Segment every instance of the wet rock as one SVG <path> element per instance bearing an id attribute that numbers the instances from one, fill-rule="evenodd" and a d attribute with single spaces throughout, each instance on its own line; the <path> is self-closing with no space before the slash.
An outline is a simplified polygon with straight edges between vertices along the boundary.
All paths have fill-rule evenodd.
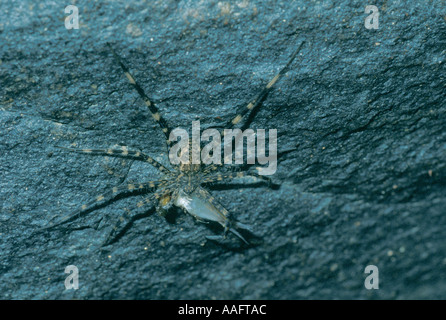
<path id="1" fill-rule="evenodd" d="M 222 2 L 169 1 L 110 3 L 78 1 L 80 29 L 66 30 L 64 7 L 52 2 L 36 3 L 24 0 L 19 6 L 9 1 L 0 5 L 0 290 L 3 299 L 102 299 L 197 299 L 442 298 L 446 297 L 445 222 L 446 142 L 445 119 L 445 7 L 439 2 L 427 6 L 413 2 L 395 2 L 380 6 L 379 29 L 365 28 L 364 2 L 339 1 L 297 2 L 256 1 Z M 170 222 L 154 213 L 151 206 L 138 207 L 141 196 L 122 199 L 58 228 L 40 234 L 35 231 L 122 182 L 155 180 L 159 175 L 151 166 L 135 162 L 66 152 L 56 146 L 105 147 L 124 144 L 142 150 L 167 164 L 163 135 L 117 65 L 105 43 L 110 42 L 173 127 L 190 128 L 192 120 L 200 120 L 203 128 L 222 126 L 272 78 L 304 39 L 304 47 L 285 77 L 278 82 L 251 124 L 252 128 L 278 129 L 278 151 L 284 151 L 273 179 L 281 188 L 239 186 L 212 191 L 215 196 L 239 221 L 251 225 L 263 243 L 236 251 L 205 239 L 217 231 L 182 213 Z M 121 215 L 130 217 L 126 230 L 115 243 L 100 247 Z M 367 290 L 364 286 L 366 265 L 377 265 L 380 277 L 380 290 Z M 79 290 L 65 290 L 65 266 L 76 265 L 79 271 Z"/>

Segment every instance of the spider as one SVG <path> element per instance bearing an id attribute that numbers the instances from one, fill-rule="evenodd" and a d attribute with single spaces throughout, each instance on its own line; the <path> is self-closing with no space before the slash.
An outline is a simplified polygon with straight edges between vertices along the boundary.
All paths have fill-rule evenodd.
<path id="1" fill-rule="evenodd" d="M 116 186 L 104 194 L 99 195 L 73 212 L 53 223 L 43 228 L 45 230 L 71 222 L 80 216 L 93 211 L 119 199 L 124 195 L 145 194 L 150 195 L 138 203 L 136 207 L 141 207 L 147 204 L 152 206 L 155 201 L 155 210 L 164 217 L 174 207 L 181 208 L 199 221 L 221 225 L 224 230 L 223 236 L 207 236 L 206 239 L 217 240 L 225 237 L 230 232 L 240 239 L 244 244 L 249 245 L 246 235 L 252 234 L 250 227 L 232 218 L 227 210 L 219 203 L 215 199 L 206 187 L 210 184 L 230 181 L 236 178 L 250 177 L 257 181 L 271 183 L 270 179 L 248 169 L 243 171 L 231 172 L 222 172 L 221 165 L 186 164 L 172 165 L 173 169 L 169 169 L 150 156 L 140 151 L 125 146 L 96 149 L 85 149 L 58 147 L 67 151 L 95 155 L 125 158 L 148 163 L 157 169 L 162 176 L 159 180 Z M 247 105 L 240 107 L 235 117 L 228 123 L 226 128 L 247 127 L 252 120 L 253 115 L 268 95 L 275 83 L 288 69 L 304 43 L 303 41 L 289 59 L 287 63 Z M 132 75 L 120 56 L 115 52 L 111 45 L 106 43 L 114 58 L 128 80 L 145 104 L 152 117 L 159 125 L 166 138 L 167 151 L 172 147 L 172 141 L 168 138 L 172 130 L 156 106 L 150 99 Z M 118 229 L 116 226 L 104 244 L 113 243 L 112 236 Z"/>

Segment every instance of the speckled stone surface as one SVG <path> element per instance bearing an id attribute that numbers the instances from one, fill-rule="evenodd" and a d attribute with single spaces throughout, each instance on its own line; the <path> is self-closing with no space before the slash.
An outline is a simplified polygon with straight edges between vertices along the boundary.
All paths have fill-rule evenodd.
<path id="1" fill-rule="evenodd" d="M 3 1 L 0 5 L 0 299 L 446 299 L 446 212 L 446 130 L 445 105 L 446 11 L 444 1 L 378 1 L 379 27 L 375 31 L 365 28 L 364 1 L 75 1 L 80 13 L 80 29 L 67 30 L 64 25 L 66 1 Z M 55 146 L 108 147 L 118 144 L 135 147 L 166 163 L 164 137 L 105 45 L 109 41 L 173 127 L 190 127 L 192 121 L 199 119 L 203 128 L 222 126 L 273 77 L 303 40 L 307 41 L 285 77 L 278 82 L 251 124 L 252 128 L 278 129 L 278 151 L 297 148 L 281 157 L 273 181 L 282 186 L 275 190 L 262 186 L 235 185 L 212 193 L 237 219 L 251 226 L 264 243 L 237 251 L 206 240 L 215 230 L 182 213 L 172 223 L 156 214 L 151 206 L 138 207 L 139 196 L 122 199 L 50 232 L 39 233 L 35 231 L 113 187 L 131 181 L 145 181 L 158 178 L 158 172 L 144 163 L 65 152 Z M 131 220 L 125 233 L 112 245 L 100 247 L 119 217 L 130 212 Z M 65 266 L 76 265 L 79 271 L 79 290 L 64 290 Z M 366 265 L 377 265 L 380 279 L 378 291 L 364 288 Z"/>

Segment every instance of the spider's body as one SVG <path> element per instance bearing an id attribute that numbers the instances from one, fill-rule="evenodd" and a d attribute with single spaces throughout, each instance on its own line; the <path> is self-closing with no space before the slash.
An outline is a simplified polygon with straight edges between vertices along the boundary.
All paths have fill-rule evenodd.
<path id="1" fill-rule="evenodd" d="M 269 181 L 269 179 L 249 170 L 225 173 L 218 170 L 222 166 L 197 164 L 184 164 L 174 165 L 169 169 L 151 157 L 139 151 L 130 150 L 126 147 L 106 149 L 79 149 L 62 147 L 60 148 L 74 152 L 131 159 L 146 162 L 158 169 L 162 176 L 160 180 L 130 184 L 113 188 L 108 193 L 98 196 L 92 201 L 55 223 L 43 229 L 51 228 L 72 221 L 82 214 L 95 210 L 106 201 L 111 202 L 120 195 L 130 193 L 149 194 L 144 201 L 137 203 L 138 208 L 146 204 L 153 204 L 154 199 L 157 203 L 156 208 L 157 212 L 164 216 L 172 207 L 181 208 L 198 220 L 204 222 L 212 222 L 220 224 L 225 229 L 225 235 L 230 231 L 246 243 L 248 242 L 239 231 L 250 233 L 248 227 L 230 218 L 228 211 L 214 199 L 206 188 L 206 184 L 216 183 L 229 181 L 235 178 L 251 177 L 257 180 Z M 167 148 L 169 152 L 172 142 L 169 138 L 172 130 L 161 115 L 158 109 L 148 97 L 133 77 L 119 56 L 111 49 L 114 56 L 130 83 L 136 90 L 150 111 L 154 120 L 159 124 L 166 138 Z M 265 88 L 238 113 L 228 125 L 233 128 L 251 112 L 258 107 L 266 97 L 272 87 L 279 78 L 284 73 L 296 56 L 301 46 L 292 56 L 285 67 L 267 84 Z M 212 239 L 216 237 L 207 237 Z"/>
<path id="2" fill-rule="evenodd" d="M 235 229 L 241 229 L 249 231 L 248 227 L 230 218 L 229 213 L 223 206 L 218 203 L 204 187 L 204 185 L 240 177 L 251 176 L 266 180 L 269 180 L 254 173 L 240 172 L 233 172 L 224 174 L 215 172 L 218 167 L 213 165 L 208 166 L 183 164 L 174 167 L 174 169 L 169 169 L 150 157 L 138 151 L 132 151 L 125 147 L 118 149 L 84 149 L 62 148 L 73 152 L 131 158 L 148 162 L 159 170 L 163 176 L 159 180 L 132 184 L 113 188 L 108 194 L 99 195 L 91 202 L 82 206 L 79 211 L 65 217 L 60 221 L 46 228 L 51 228 L 71 221 L 84 212 L 91 211 L 95 206 L 116 196 L 123 193 L 146 193 L 151 192 L 151 196 L 136 204 L 139 207 L 157 200 L 156 209 L 160 215 L 165 216 L 172 207 L 177 207 L 182 209 L 198 220 L 204 222 L 217 222 L 225 229 L 225 233 L 231 231 L 247 244 L 249 242 Z M 212 240 L 218 237 L 207 237 Z"/>

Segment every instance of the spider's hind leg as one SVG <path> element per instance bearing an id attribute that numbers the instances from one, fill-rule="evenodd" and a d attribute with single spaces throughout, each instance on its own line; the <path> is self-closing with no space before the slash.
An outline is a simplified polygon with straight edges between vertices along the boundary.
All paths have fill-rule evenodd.
<path id="1" fill-rule="evenodd" d="M 153 181 L 136 184 L 128 184 L 124 186 L 115 187 L 103 194 L 97 196 L 91 201 L 83 205 L 78 209 L 63 217 L 59 220 L 39 229 L 38 231 L 43 231 L 51 229 L 65 224 L 71 222 L 75 220 L 83 215 L 96 210 L 105 206 L 126 196 L 136 193 L 148 193 L 156 189 L 156 187 L 164 183 L 165 183 L 165 180 Z"/>
<path id="2" fill-rule="evenodd" d="M 126 213 L 120 216 L 118 220 L 113 227 L 108 235 L 106 239 L 102 244 L 101 247 L 104 247 L 112 244 L 116 242 L 123 237 L 125 233 L 129 230 L 135 221 L 142 217 L 147 216 L 148 212 L 153 213 L 154 209 L 152 206 L 152 209 L 143 213 L 144 214 L 139 214 L 132 217 L 131 212 L 129 209 L 125 209 Z M 142 207 L 146 205 L 153 205 L 152 200 L 156 197 L 153 195 L 146 197 L 142 200 L 137 203 L 138 208 Z"/>

